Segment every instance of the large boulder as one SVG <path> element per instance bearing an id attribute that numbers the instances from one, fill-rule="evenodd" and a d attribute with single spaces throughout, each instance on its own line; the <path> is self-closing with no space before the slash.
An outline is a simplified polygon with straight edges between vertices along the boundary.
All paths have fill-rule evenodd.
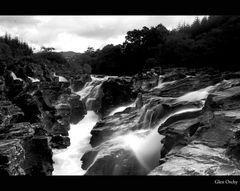
<path id="1" fill-rule="evenodd" d="M 81 120 L 82 120 L 84 116 L 85 116 L 87 112 L 85 104 L 80 100 L 80 96 L 75 94 L 71 94 L 68 99 L 68 101 L 71 107 L 71 110 L 70 123 L 75 124 L 76 124 Z"/>
<path id="2" fill-rule="evenodd" d="M 21 165 L 27 175 L 33 176 L 50 175 L 52 174 L 53 168 L 52 151 L 49 145 L 48 141 L 48 137 L 44 136 L 35 136 L 31 138 L 29 138 L 24 140 L 22 144 L 25 152 L 25 160 L 24 160 L 22 165 Z"/>
<path id="3" fill-rule="evenodd" d="M 61 149 L 68 148 L 66 147 L 70 146 L 70 139 L 69 137 L 57 135 L 58 136 L 53 136 L 50 141 L 50 145 L 52 148 Z"/>
<path id="4" fill-rule="evenodd" d="M 135 175 L 142 175 L 146 174 L 147 170 L 141 165 L 136 157 L 131 151 L 127 151 L 123 149 L 119 149 L 119 150 L 112 152 L 108 155 L 103 156 L 98 158 L 92 166 L 90 166 L 85 175 Z"/>
<path id="5" fill-rule="evenodd" d="M 101 99 L 101 109 L 100 107 L 99 113 L 104 116 L 104 115 L 108 114 L 113 107 L 116 107 L 122 104 L 130 102 L 134 97 L 134 100 L 137 96 L 137 94 L 133 92 L 133 90 L 132 81 L 128 79 L 122 78 L 111 78 L 106 81 L 104 81 L 101 88 L 102 88 L 103 95 Z"/>

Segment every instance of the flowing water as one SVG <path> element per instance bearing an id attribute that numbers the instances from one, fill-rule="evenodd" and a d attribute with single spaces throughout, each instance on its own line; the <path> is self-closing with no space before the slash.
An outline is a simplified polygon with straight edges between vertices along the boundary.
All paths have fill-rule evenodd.
<path id="1" fill-rule="evenodd" d="M 179 110 L 160 120 L 156 126 L 152 129 L 138 130 L 130 132 L 118 138 L 125 143 L 122 145 L 127 145 L 134 153 L 136 157 L 143 167 L 149 171 L 159 165 L 159 162 L 161 149 L 163 145 L 161 141 L 165 136 L 162 135 L 158 133 L 158 129 L 160 125 L 164 123 L 167 119 L 175 115 L 183 113 L 199 111 L 202 110 L 202 109 L 204 105 L 204 101 L 209 93 L 216 86 L 210 86 L 199 90 L 188 93 L 176 99 L 176 102 L 185 101 L 193 102 L 196 101 L 201 101 L 202 99 L 202 105 L 199 109 L 199 107 L 193 107 Z"/>
<path id="2" fill-rule="evenodd" d="M 88 111 L 86 115 L 83 120 L 82 120 L 77 124 L 75 125 L 71 124 L 71 128 L 69 132 L 69 135 L 71 143 L 69 147 L 66 149 L 58 150 L 54 150 L 53 155 L 54 164 L 54 168 L 53 175 L 82 175 L 86 172 L 81 168 L 81 162 L 80 158 L 81 158 L 85 151 L 89 150 L 91 148 L 89 144 L 89 142 L 91 135 L 90 133 L 93 127 L 97 122 L 98 120 L 98 116 L 92 111 Z"/>
<path id="3" fill-rule="evenodd" d="M 86 116 L 79 123 L 75 125 L 71 124 L 70 127 L 69 136 L 71 144 L 68 148 L 64 149 L 54 149 L 53 152 L 54 168 L 53 175 L 82 175 L 86 172 L 81 167 L 82 162 L 80 160 L 84 153 L 92 148 L 89 143 L 91 136 L 90 132 L 99 119 L 97 115 L 92 111 L 87 111 Z M 160 153 L 162 146 L 161 140 L 165 137 L 159 134 L 158 131 L 159 126 L 163 123 L 170 117 L 180 113 L 189 112 L 193 112 L 202 109 L 203 105 L 200 109 L 196 107 L 179 110 L 160 120 L 157 125 L 153 128 L 141 129 L 139 130 L 129 131 L 125 134 L 116 136 L 109 140 L 114 147 L 119 147 L 119 146 L 132 151 L 135 155 L 138 160 L 144 168 L 150 170 L 159 165 Z M 82 90 L 76 93 L 81 96 L 81 100 L 86 99 L 86 104 L 88 100 L 96 98 L 98 96 L 100 87 L 103 82 L 110 77 L 98 78 L 91 76 L 92 80 L 86 83 Z M 175 102 L 187 101 L 189 102 L 200 101 L 205 99 L 210 91 L 214 88 L 214 86 L 210 86 L 199 90 L 188 93 L 176 99 Z M 114 115 L 116 112 L 120 112 L 124 110 L 128 107 L 135 107 L 135 102 L 125 105 L 123 105 L 114 109 L 108 116 Z M 156 88 L 162 88 L 161 80 Z M 204 100 L 202 103 L 204 104 Z"/>
<path id="4" fill-rule="evenodd" d="M 202 100 L 202 99 L 206 99 L 210 91 L 214 89 L 215 86 L 209 86 L 207 87 L 196 91 L 190 92 L 182 96 L 180 96 L 177 100 L 178 102 L 185 101 L 192 102 Z"/>
<path id="5" fill-rule="evenodd" d="M 159 76 L 158 85 L 154 87 L 149 91 L 151 91 L 156 89 L 160 89 L 166 86 L 166 85 L 170 85 L 176 82 L 176 80 L 167 82 L 162 82 L 163 80 L 163 76 L 161 75 Z"/>
<path id="6" fill-rule="evenodd" d="M 99 119 L 97 114 L 92 111 L 87 111 L 87 113 L 83 119 L 79 123 L 75 125 L 74 124 L 70 124 L 69 136 L 70 140 L 70 146 L 65 149 L 53 149 L 53 159 L 54 163 L 53 167 L 54 167 L 53 175 L 82 175 L 86 172 L 81 168 L 81 163 L 82 163 L 80 159 L 85 152 L 91 148 L 89 141 L 91 136 L 90 132 Z M 100 86 L 103 81 L 107 80 L 107 78 L 101 78 L 91 77 L 92 81 L 86 83 L 82 90 L 76 93 L 81 96 L 81 99 L 84 99 L 86 96 L 94 94 L 99 91 Z"/>
<path id="7" fill-rule="evenodd" d="M 164 118 L 160 120 L 158 124 L 152 129 L 139 130 L 133 131 L 121 137 L 123 142 L 125 142 L 125 144 L 129 146 L 134 153 L 136 157 L 143 167 L 149 171 L 153 169 L 154 167 L 158 166 L 160 157 L 160 152 L 163 145 L 161 141 L 165 136 L 162 135 L 158 133 L 158 130 L 159 126 L 172 116 L 182 113 L 198 111 L 202 109 L 202 107 L 200 108 L 193 108 L 183 109 L 179 111 L 175 112 Z"/>
<path id="8" fill-rule="evenodd" d="M 132 103 L 118 107 L 111 112 L 108 116 L 111 116 L 115 114 L 116 113 L 124 111 L 126 108 L 131 107 L 135 107 L 135 102 Z"/>

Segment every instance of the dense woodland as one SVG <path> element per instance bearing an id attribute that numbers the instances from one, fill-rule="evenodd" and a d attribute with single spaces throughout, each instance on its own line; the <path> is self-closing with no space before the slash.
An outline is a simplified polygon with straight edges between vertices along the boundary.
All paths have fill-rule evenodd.
<path id="1" fill-rule="evenodd" d="M 196 18 L 194 22 L 190 25 L 183 24 L 170 31 L 161 24 L 150 28 L 144 27 L 140 30 L 135 29 L 127 32 L 124 43 L 117 45 L 110 44 L 100 49 L 95 50 L 90 47 L 83 53 L 78 53 L 68 52 L 70 54 L 54 52 L 54 49 L 46 48 L 37 53 L 33 53 L 32 48 L 25 43 L 20 41 L 16 38 L 11 38 L 8 34 L 0 38 L 0 61 L 9 64 L 7 65 L 25 61 L 37 63 L 46 63 L 49 68 L 60 70 L 68 69 L 70 71 L 80 73 L 88 73 L 112 75 L 132 75 L 138 72 L 155 67 L 186 67 L 190 68 L 207 67 L 211 67 L 223 70 L 236 70 L 240 69 L 240 64 L 238 64 L 238 57 L 240 50 L 238 47 L 240 43 L 240 16 L 228 16 L 211 16 L 205 17 L 201 20 Z"/>

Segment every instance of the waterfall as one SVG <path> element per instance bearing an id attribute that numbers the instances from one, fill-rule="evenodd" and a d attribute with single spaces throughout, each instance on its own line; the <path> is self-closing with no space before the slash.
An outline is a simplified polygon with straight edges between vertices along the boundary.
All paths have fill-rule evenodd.
<path id="1" fill-rule="evenodd" d="M 87 113 L 83 119 L 79 123 L 75 125 L 74 124 L 70 124 L 69 136 L 70 140 L 70 146 L 65 149 L 53 149 L 53 159 L 54 163 L 53 167 L 54 167 L 53 175 L 82 175 L 86 172 L 80 167 L 82 162 L 80 159 L 85 152 L 91 148 L 89 141 L 91 137 L 90 133 L 92 129 L 99 119 L 97 115 L 94 111 L 87 111 Z M 81 96 L 81 100 L 86 98 L 89 95 L 94 94 L 99 91 L 99 89 L 103 81 L 107 80 L 107 78 L 98 78 L 91 76 L 92 81 L 86 83 L 82 90 L 76 93 Z"/>
<path id="2" fill-rule="evenodd" d="M 193 108 L 183 109 L 175 112 L 160 120 L 160 122 L 152 129 L 138 130 L 130 132 L 127 134 L 122 136 L 122 141 L 125 142 L 134 153 L 136 157 L 141 164 L 144 168 L 150 171 L 151 170 L 159 164 L 160 154 L 161 149 L 163 145 L 161 141 L 165 136 L 162 135 L 158 133 L 158 129 L 160 125 L 164 123 L 167 119 L 173 116 L 181 113 L 192 112 L 197 111 L 202 109 L 202 107 L 200 108 Z"/>
<path id="3" fill-rule="evenodd" d="M 159 76 L 158 85 L 154 87 L 149 91 L 151 91 L 156 89 L 160 89 L 166 86 L 166 85 L 170 85 L 176 82 L 176 80 L 167 82 L 162 82 L 163 80 L 163 75 L 161 75 Z"/>
<path id="4" fill-rule="evenodd" d="M 126 108 L 131 107 L 135 107 L 136 103 L 134 102 L 132 103 L 118 107 L 111 112 L 108 116 L 111 116 L 115 114 L 116 113 L 124 111 Z"/>
<path id="5" fill-rule="evenodd" d="M 98 92 L 99 92 L 99 91 L 101 84 L 109 78 L 109 76 L 103 77 L 105 78 L 99 78 L 92 76 L 91 77 L 92 80 L 89 82 L 87 82 L 81 90 L 77 92 L 74 92 L 79 95 L 80 95 L 82 100 L 92 95 L 96 97 Z"/>
<path id="6" fill-rule="evenodd" d="M 197 101 L 199 100 L 206 99 L 210 91 L 213 90 L 214 87 L 216 87 L 216 85 L 214 86 L 209 86 L 207 87 L 196 91 L 190 92 L 178 98 L 177 99 L 178 102 L 184 101 L 191 102 Z"/>
<path id="7" fill-rule="evenodd" d="M 99 152 L 96 158 L 103 156 L 105 152 L 119 148 L 131 151 L 142 166 L 144 168 L 149 171 L 159 165 L 160 153 L 163 145 L 160 141 L 165 137 L 158 133 L 159 126 L 172 116 L 182 113 L 189 112 L 194 112 L 202 109 L 207 96 L 217 85 L 211 86 L 195 91 L 187 93 L 184 95 L 174 99 L 174 103 L 181 102 L 192 102 L 201 101 L 202 103 L 201 107 L 194 107 L 188 108 L 184 107 L 174 111 L 157 120 L 152 126 L 153 127 L 148 126 L 141 129 L 129 130 L 123 133 L 122 134 L 121 129 L 108 140 L 104 144 L 104 149 Z M 91 136 L 90 132 L 99 119 L 96 113 L 91 108 L 91 104 L 98 98 L 101 93 L 101 86 L 103 82 L 107 80 L 109 76 L 99 78 L 95 76 L 91 76 L 91 81 L 87 82 L 81 90 L 74 93 L 80 95 L 82 101 L 84 101 L 87 106 L 88 111 L 84 118 L 76 125 L 71 124 L 69 132 L 70 143 L 71 143 L 69 147 L 65 149 L 54 149 L 53 154 L 54 168 L 53 175 L 83 175 L 86 171 L 81 168 L 82 164 L 81 158 L 85 152 L 91 149 L 91 145 L 89 143 Z M 113 116 L 115 113 L 123 111 L 129 107 L 135 107 L 136 101 L 126 105 L 122 105 L 112 110 L 112 111 L 107 117 Z M 140 108 L 139 112 L 141 112 L 143 117 L 151 116 L 157 107 L 153 108 L 147 109 L 145 104 Z M 167 84 L 173 83 L 176 81 L 162 83 L 159 78 L 159 84 L 154 88 L 160 88 Z M 128 125 L 127 123 L 122 125 L 122 128 L 127 129 Z M 144 120 L 148 119 L 143 118 Z"/>
<path id="8" fill-rule="evenodd" d="M 126 144 L 134 153 L 136 157 L 141 164 L 144 168 L 150 171 L 151 170 L 155 167 L 159 165 L 160 153 L 161 149 L 163 145 L 161 141 L 165 136 L 162 135 L 158 133 L 158 129 L 160 125 L 164 123 L 166 120 L 175 115 L 188 112 L 193 112 L 202 110 L 205 101 L 202 101 L 203 105 L 199 108 L 200 107 L 194 107 L 182 109 L 176 111 L 163 118 L 155 125 L 153 129 L 144 129 L 139 130 L 131 131 L 121 137 L 122 142 L 125 142 L 125 146 Z M 209 87 L 196 91 L 188 93 L 176 99 L 176 102 L 179 102 L 187 100 L 187 101 L 191 102 L 204 100 L 207 96 L 208 95 L 210 90 L 214 90 L 212 89 L 217 86 L 215 86 L 209 86 Z M 145 108 L 146 104 L 142 107 Z M 145 116 L 147 115 L 146 113 Z"/>
<path id="9" fill-rule="evenodd" d="M 69 132 L 69 135 L 71 143 L 69 147 L 65 149 L 59 150 L 54 150 L 53 155 L 54 164 L 54 168 L 53 175 L 82 175 L 86 172 L 81 168 L 81 162 L 80 158 L 81 158 L 85 151 L 89 150 L 91 148 L 89 144 L 89 142 L 91 135 L 90 133 L 93 127 L 97 122 L 98 120 L 98 116 L 92 111 L 88 111 L 86 115 L 83 120 L 82 120 L 77 124 L 75 125 L 71 124 L 71 128 Z"/>

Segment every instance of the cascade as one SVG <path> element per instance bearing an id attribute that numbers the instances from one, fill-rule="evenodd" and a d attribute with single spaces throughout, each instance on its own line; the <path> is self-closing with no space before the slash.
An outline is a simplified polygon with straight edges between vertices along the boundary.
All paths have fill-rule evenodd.
<path id="1" fill-rule="evenodd" d="M 71 124 L 70 127 L 69 134 L 70 142 L 70 146 L 65 149 L 53 149 L 53 154 L 54 168 L 53 175 L 82 175 L 86 172 L 81 168 L 81 163 L 82 163 L 80 159 L 85 152 L 91 148 L 89 141 L 91 136 L 90 132 L 99 119 L 97 115 L 94 111 L 87 111 L 87 113 L 83 119 L 77 124 Z M 97 78 L 91 76 L 92 80 L 91 82 L 87 82 L 83 88 L 78 92 L 74 92 L 81 96 L 81 100 L 87 96 L 93 94 L 94 92 L 98 92 L 102 82 L 108 78 Z"/>

